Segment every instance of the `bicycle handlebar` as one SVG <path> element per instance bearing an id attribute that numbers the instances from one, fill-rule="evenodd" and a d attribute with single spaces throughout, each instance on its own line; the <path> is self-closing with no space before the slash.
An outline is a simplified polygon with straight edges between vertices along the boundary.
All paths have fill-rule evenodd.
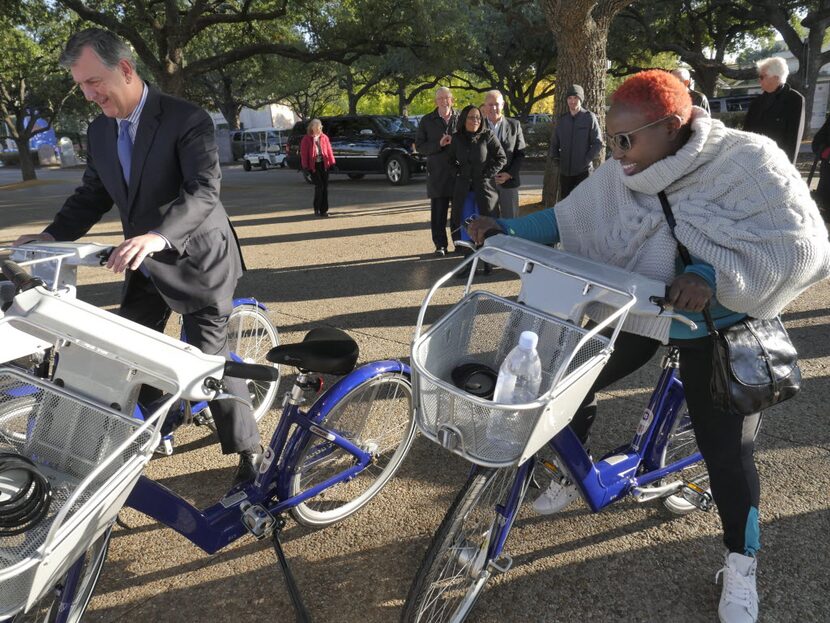
<path id="1" fill-rule="evenodd" d="M 227 361 L 224 366 L 224 375 L 235 378 L 248 379 L 256 381 L 278 381 L 280 374 L 278 369 L 272 366 L 231 361 Z"/>
<path id="2" fill-rule="evenodd" d="M 39 279 L 33 277 L 25 270 L 16 263 L 10 260 L 3 260 L 2 265 L 2 273 L 9 281 L 13 283 L 17 291 L 25 291 L 38 286 L 42 286 L 43 282 Z"/>

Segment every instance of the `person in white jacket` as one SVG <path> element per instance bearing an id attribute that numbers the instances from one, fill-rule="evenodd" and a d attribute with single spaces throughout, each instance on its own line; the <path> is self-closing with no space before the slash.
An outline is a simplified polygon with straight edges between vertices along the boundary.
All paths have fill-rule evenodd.
<path id="1" fill-rule="evenodd" d="M 753 457 L 754 437 L 760 423 L 760 413 L 742 417 L 716 407 L 711 393 L 712 345 L 701 312 L 708 303 L 717 328 L 725 328 L 746 317 L 772 318 L 809 286 L 830 275 L 830 247 L 827 230 L 806 185 L 786 154 L 768 137 L 727 128 L 693 105 L 685 85 L 665 71 L 653 70 L 633 75 L 613 94 L 607 118 L 607 138 L 613 157 L 553 208 L 523 218 L 503 220 L 480 218 L 469 227 L 471 238 L 479 242 L 493 229 L 541 242 L 561 242 L 565 250 L 664 281 L 669 287 L 668 301 L 698 324 L 696 333 L 680 322 L 663 319 L 627 322 L 609 361 L 570 425 L 585 444 L 596 410 L 595 393 L 647 363 L 661 342 L 672 342 L 680 351 L 680 373 L 697 442 L 708 468 L 711 489 L 721 519 L 727 548 L 719 613 L 722 623 L 757 621 L 756 554 L 760 546 L 759 512 L 760 484 Z M 575 488 L 555 481 L 533 504 L 537 513 L 556 513 L 579 496 Z M 691 266 L 682 263 L 657 195 L 664 191 L 677 223 L 676 235 L 693 257 Z"/>

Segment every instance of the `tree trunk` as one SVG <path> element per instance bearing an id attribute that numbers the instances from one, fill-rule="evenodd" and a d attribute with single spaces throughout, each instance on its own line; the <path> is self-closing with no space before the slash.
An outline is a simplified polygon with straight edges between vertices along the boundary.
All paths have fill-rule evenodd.
<path id="1" fill-rule="evenodd" d="M 28 138 L 24 139 L 15 139 L 17 143 L 21 172 L 23 181 L 33 180 L 37 179 L 34 158 L 30 149 L 28 148 L 29 142 Z"/>
<path id="2" fill-rule="evenodd" d="M 601 127 L 604 127 L 605 109 L 605 88 L 607 65 L 606 47 L 609 27 L 613 16 L 634 0 L 542 0 L 542 5 L 557 47 L 557 64 L 555 102 L 555 114 L 561 114 L 567 110 L 566 91 L 571 84 L 580 84 L 586 93 L 583 106 L 596 114 Z M 558 174 L 554 178 L 553 163 L 549 159 L 546 168 L 544 198 L 546 206 L 554 205 L 549 201 L 558 194 Z M 604 153 L 600 153 L 599 162 L 604 161 Z"/>

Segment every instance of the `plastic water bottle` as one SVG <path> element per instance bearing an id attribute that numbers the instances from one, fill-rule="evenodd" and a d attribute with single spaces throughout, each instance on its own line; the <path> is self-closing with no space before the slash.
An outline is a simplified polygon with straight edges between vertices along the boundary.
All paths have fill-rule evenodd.
<path id="1" fill-rule="evenodd" d="M 511 350 L 500 367 L 493 399 L 495 403 L 514 404 L 523 404 L 532 402 L 538 398 L 541 381 L 541 362 L 537 351 L 538 335 L 530 330 L 521 333 L 518 345 Z M 520 450 L 525 441 L 523 431 L 527 423 L 521 420 L 530 414 L 524 410 L 513 412 L 502 412 L 500 417 L 496 416 L 489 420 L 486 433 L 488 439 L 494 446 L 499 447 L 507 454 L 514 454 Z"/>

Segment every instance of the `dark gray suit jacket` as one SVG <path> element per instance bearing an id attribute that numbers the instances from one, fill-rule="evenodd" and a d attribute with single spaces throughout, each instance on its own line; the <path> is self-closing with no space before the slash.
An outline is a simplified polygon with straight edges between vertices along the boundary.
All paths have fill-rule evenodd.
<path id="1" fill-rule="evenodd" d="M 437 108 L 422 117 L 417 130 L 415 143 L 418 152 L 427 156 L 427 192 L 429 198 L 452 197 L 455 178 L 455 172 L 448 156 L 448 146 L 441 147 L 440 141 L 445 133 L 455 134 L 458 112 L 453 110 L 449 123 L 445 123 L 438 113 Z"/>
<path id="2" fill-rule="evenodd" d="M 87 165 L 81 186 L 67 200 L 46 230 L 58 240 L 75 240 L 84 235 L 114 204 L 118 207 L 125 239 L 153 231 L 163 235 L 173 248 L 155 254 L 144 262 L 157 289 L 170 308 L 179 313 L 189 313 L 231 298 L 243 268 L 241 254 L 235 234 L 219 197 L 221 174 L 212 120 L 204 110 L 186 101 L 166 95 L 150 87 L 140 118 L 132 155 L 129 187 L 125 184 L 117 152 L 117 127 L 115 119 L 100 115 L 89 125 Z"/>
<path id="3" fill-rule="evenodd" d="M 520 186 L 520 170 L 522 162 L 525 156 L 524 152 L 526 145 L 523 135 L 523 131 L 520 122 L 516 119 L 503 117 L 502 123 L 503 125 L 502 134 L 499 138 L 507 159 L 507 164 L 498 172 L 505 172 L 511 174 L 511 179 L 506 182 L 503 186 L 505 188 L 515 188 Z"/>

